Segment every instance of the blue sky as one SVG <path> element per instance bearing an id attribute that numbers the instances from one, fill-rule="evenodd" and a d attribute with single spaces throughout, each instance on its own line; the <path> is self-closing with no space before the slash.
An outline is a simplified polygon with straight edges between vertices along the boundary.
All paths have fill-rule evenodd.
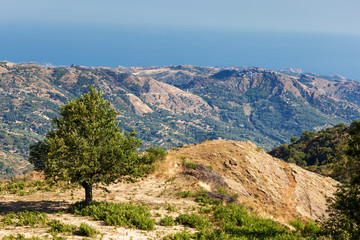
<path id="1" fill-rule="evenodd" d="M 154 27 L 165 27 L 211 29 L 231 30 L 240 31 L 244 30 L 261 31 L 336 33 L 340 33 L 360 35 L 360 1 L 356 0 L 246 0 L 183 0 L 179 1 L 169 0 L 47 0 L 0 0 L 0 21 L 10 23 L 59 24 L 99 25 L 112 27 L 131 26 Z"/>
<path id="2" fill-rule="evenodd" d="M 288 68 L 301 68 L 309 72 L 332 75 L 339 74 L 360 80 L 360 0 L 354 0 L 230 0 L 184 0 L 180 1 L 168 0 L 22 0 L 0 0 L 0 60 L 7 60 L 13 62 L 28 62 L 49 63 L 57 65 L 116 66 L 146 66 L 188 64 L 204 66 L 256 66 L 273 69 Z"/>

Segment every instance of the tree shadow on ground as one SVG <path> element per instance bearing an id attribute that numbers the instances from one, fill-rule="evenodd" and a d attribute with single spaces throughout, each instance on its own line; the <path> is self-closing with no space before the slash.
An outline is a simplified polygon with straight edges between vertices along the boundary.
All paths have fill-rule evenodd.
<path id="1" fill-rule="evenodd" d="M 25 210 L 34 210 L 45 213 L 56 213 L 62 211 L 66 211 L 69 205 L 70 204 L 64 201 L 14 201 L 12 202 L 0 202 L 0 215 L 6 214 L 10 212 L 17 212 Z"/>

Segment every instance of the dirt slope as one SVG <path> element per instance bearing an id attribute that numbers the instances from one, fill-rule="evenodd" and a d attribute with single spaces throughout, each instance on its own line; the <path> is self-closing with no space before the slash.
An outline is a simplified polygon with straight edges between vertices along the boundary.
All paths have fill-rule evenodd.
<path id="1" fill-rule="evenodd" d="M 291 219 L 300 217 L 317 219 L 326 214 L 326 197 L 331 196 L 334 192 L 338 183 L 334 180 L 305 170 L 293 164 L 289 164 L 281 160 L 272 157 L 263 150 L 250 142 L 239 142 L 233 141 L 215 140 L 196 145 L 188 145 L 169 153 L 168 159 L 160 169 L 163 169 L 163 174 L 169 177 L 181 174 L 183 160 L 206 166 L 211 166 L 214 172 L 219 173 L 225 182 L 228 189 L 239 196 L 239 201 L 244 203 L 259 212 L 263 216 L 275 219 L 286 224 Z M 215 181 L 210 177 L 209 179 L 203 178 L 200 184 L 210 191 L 216 191 L 219 186 L 220 180 Z"/>

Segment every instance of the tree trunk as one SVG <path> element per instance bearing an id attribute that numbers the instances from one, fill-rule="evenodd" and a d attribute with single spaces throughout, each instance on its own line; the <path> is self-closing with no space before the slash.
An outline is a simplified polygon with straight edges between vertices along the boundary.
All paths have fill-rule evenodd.
<path id="1" fill-rule="evenodd" d="M 86 205 L 90 205 L 92 202 L 92 184 L 89 184 L 85 182 L 81 185 L 84 187 L 85 191 L 85 203 Z"/>

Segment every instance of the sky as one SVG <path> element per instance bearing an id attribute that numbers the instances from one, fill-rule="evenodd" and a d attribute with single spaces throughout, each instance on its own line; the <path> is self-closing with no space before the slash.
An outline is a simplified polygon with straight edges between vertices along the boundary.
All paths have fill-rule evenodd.
<path id="1" fill-rule="evenodd" d="M 247 0 L 181 0 L 66 0 L 0 0 L 0 59 L 16 62 L 47 62 L 57 65 L 102 65 L 117 66 L 144 65 L 142 66 L 180 64 L 217 65 L 221 66 L 234 65 L 257 66 L 271 68 L 293 67 L 325 74 L 343 74 L 360 80 L 360 58 L 358 54 L 360 50 L 360 0 Z"/>
<path id="2" fill-rule="evenodd" d="M 66 24 L 97 25 L 118 27 L 125 26 L 169 27 L 228 30 L 278 31 L 330 33 L 340 33 L 360 35 L 360 1 L 356 0 L 253 0 L 215 0 L 123 0 L 30 0 L 0 0 L 0 21 L 10 23 L 59 24 Z"/>

